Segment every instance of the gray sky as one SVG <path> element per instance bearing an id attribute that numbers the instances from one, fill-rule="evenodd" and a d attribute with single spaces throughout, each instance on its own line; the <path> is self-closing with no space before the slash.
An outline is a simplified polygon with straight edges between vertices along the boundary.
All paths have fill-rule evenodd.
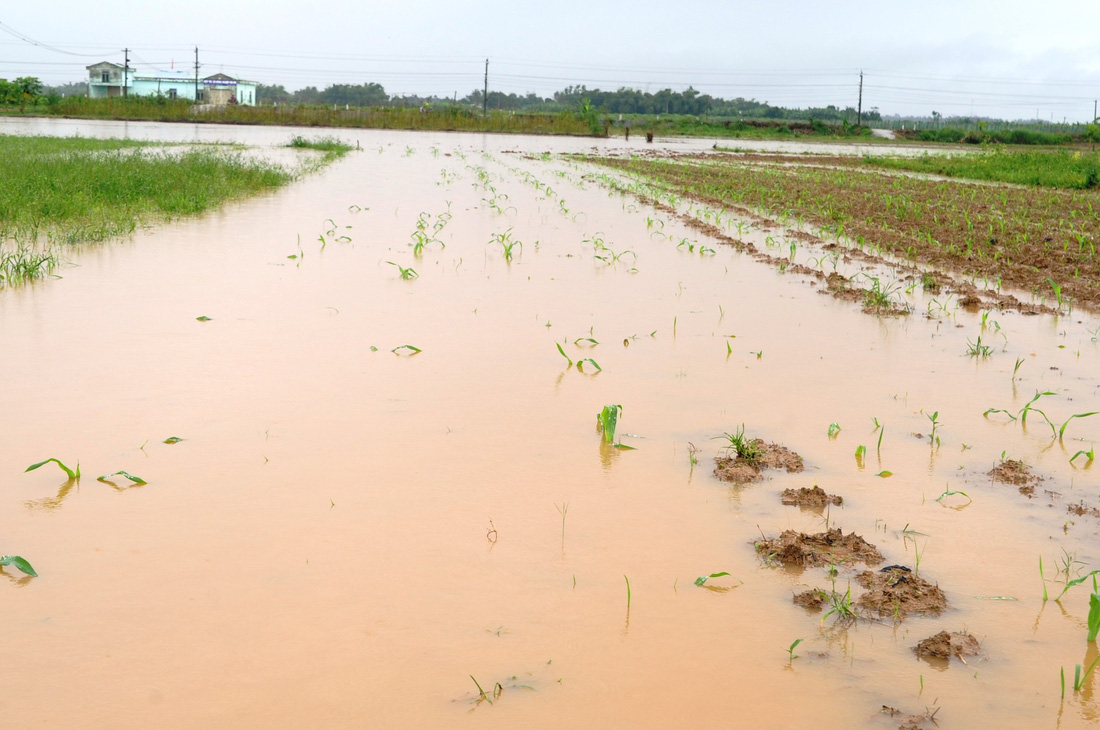
<path id="1" fill-rule="evenodd" d="M 571 84 L 613 90 L 623 86 L 646 90 L 695 88 L 720 98 L 746 97 L 785 106 L 856 105 L 860 69 L 865 72 L 864 106 L 888 113 L 966 115 L 1087 121 L 1100 94 L 1100 4 L 1096 0 L 967 2 L 939 0 L 867 3 L 706 1 L 605 3 L 571 0 L 534 4 L 494 1 L 465 4 L 435 0 L 292 2 L 288 0 L 204 0 L 158 5 L 119 0 L 7 2 L 0 5 L 0 77 L 37 76 L 49 84 L 84 80 L 84 66 L 104 59 L 121 63 L 125 46 L 138 69 L 190 67 L 198 45 L 202 76 L 219 72 L 292 89 L 338 83 L 379 82 L 392 94 L 464 95 L 481 86 L 485 58 L 490 58 L 490 89 L 547 96 Z M 11 30 L 57 50 L 37 47 L 10 35 Z"/>

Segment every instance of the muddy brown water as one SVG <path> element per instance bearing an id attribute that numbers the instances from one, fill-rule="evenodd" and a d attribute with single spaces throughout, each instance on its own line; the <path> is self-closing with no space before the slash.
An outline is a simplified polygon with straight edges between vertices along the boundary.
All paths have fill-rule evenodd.
<path id="1" fill-rule="evenodd" d="M 621 727 L 724 727 L 741 720 L 758 727 L 893 727 L 882 705 L 917 715 L 937 706 L 939 727 L 1091 727 L 1100 715 L 1093 678 L 1060 701 L 1059 672 L 1096 656 L 1085 644 L 1088 583 L 1043 605 L 1039 555 L 1056 596 L 1055 567 L 1064 549 L 1077 561 L 1074 576 L 1100 566 L 1100 520 L 1065 512 L 1071 502 L 1100 503 L 1100 472 L 1068 457 L 1100 438 L 1100 417 L 1074 420 L 1059 444 L 1033 414 L 1025 429 L 985 409 L 1019 410 L 1038 389 L 1052 421 L 1099 408 L 1100 348 L 1091 316 L 1034 317 L 997 312 L 996 353 L 981 360 L 964 355 L 981 315 L 956 309 L 928 319 L 918 292 L 909 318 L 878 318 L 721 246 L 706 256 L 676 248 L 669 238 L 701 236 L 671 219 L 659 235 L 645 221 L 657 214 L 580 177 L 586 170 L 539 153 L 592 150 L 592 140 L 341 131 L 365 149 L 285 189 L 196 219 L 155 226 L 127 240 L 75 249 L 60 278 L 0 292 L 2 552 L 26 556 L 40 575 L 27 581 L 5 568 L 5 684 L 0 719 L 9 727 Z M 945 591 L 950 607 L 942 615 L 837 625 L 791 603 L 794 592 L 830 585 L 823 569 L 789 570 L 762 563 L 752 541 L 790 529 L 816 534 L 828 526 L 856 532 L 879 547 L 889 564 L 913 565 Z M 2 131 L 282 144 L 300 130 L 5 120 Z M 720 435 L 743 425 L 748 435 L 786 445 L 806 460 L 802 474 L 769 471 L 762 482 L 734 488 L 711 475 Z M 916 659 L 913 646 L 940 631 L 968 631 L 982 642 L 981 657 L 944 666 Z M 987 477 L 1004 452 L 1045 477 L 1031 500 Z M 816 484 L 845 501 L 822 514 L 781 505 L 781 491 Z M 449 203 L 453 218 L 419 259 L 408 245 L 421 211 L 435 219 Z M 633 451 L 602 447 L 594 416 L 607 403 L 623 404 L 619 433 Z M 52 456 L 80 463 L 84 479 L 68 490 L 56 468 L 22 473 L 27 464 Z M 149 484 L 117 492 L 94 477 L 124 469 Z M 593 259 L 591 240 L 597 233 L 612 250 L 637 253 L 611 265 Z M 524 244 L 510 264 L 490 238 L 507 230 Z M 556 342 L 574 359 L 592 357 L 603 371 L 567 369 Z M 319 247 L 331 219 L 351 241 Z M 725 592 L 693 586 L 694 578 L 720 570 L 733 575 L 708 581 Z M 859 593 L 854 570 L 841 568 L 836 587 Z M 478 167 L 508 207 L 494 213 Z M 940 446 L 930 445 L 928 413 L 939 412 Z M 387 260 L 417 269 L 420 278 L 404 282 Z M 946 490 L 966 491 L 972 500 L 935 501 Z M 550 199 L 518 171 L 554 187 Z M 486 689 L 497 700 L 481 703 L 471 675 Z M 872 417 L 886 425 L 880 455 Z M 423 350 L 414 356 L 390 352 L 404 344 Z"/>

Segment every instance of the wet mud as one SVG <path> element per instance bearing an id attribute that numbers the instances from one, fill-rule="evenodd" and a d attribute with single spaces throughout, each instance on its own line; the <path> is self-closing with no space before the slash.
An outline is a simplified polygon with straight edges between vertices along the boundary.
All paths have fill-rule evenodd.
<path id="1" fill-rule="evenodd" d="M 761 439 L 752 439 L 749 445 L 754 454 L 751 458 L 735 455 L 722 455 L 715 457 L 716 466 L 713 472 L 720 480 L 737 484 L 745 484 L 761 480 L 766 470 L 784 470 L 788 473 L 802 472 L 804 467 L 801 456 L 781 445 L 765 442 Z"/>
<path id="2" fill-rule="evenodd" d="M 965 664 L 965 657 L 976 656 L 980 654 L 981 650 L 980 644 L 976 638 L 966 631 L 949 633 L 945 630 L 920 641 L 914 648 L 918 657 L 945 660 L 956 658 L 962 659 Z"/>
<path id="3" fill-rule="evenodd" d="M 902 617 L 917 613 L 939 614 L 947 607 L 946 596 L 939 587 L 926 581 L 909 568 L 902 566 L 890 566 L 877 572 L 865 571 L 856 576 L 856 582 L 866 590 L 857 600 L 858 605 L 881 616 L 893 616 Z"/>
<path id="4" fill-rule="evenodd" d="M 781 502 L 785 505 L 821 510 L 830 505 L 843 505 L 843 498 L 836 495 L 828 494 L 820 487 L 815 485 L 813 488 L 785 489 L 781 496 Z"/>
<path id="5" fill-rule="evenodd" d="M 849 564 L 859 562 L 869 565 L 874 565 L 882 562 L 884 558 L 877 548 L 854 533 L 844 534 L 838 527 L 821 533 L 805 534 L 790 530 L 784 531 L 778 538 L 766 539 L 756 542 L 756 549 L 766 560 L 788 565 L 808 567 Z"/>

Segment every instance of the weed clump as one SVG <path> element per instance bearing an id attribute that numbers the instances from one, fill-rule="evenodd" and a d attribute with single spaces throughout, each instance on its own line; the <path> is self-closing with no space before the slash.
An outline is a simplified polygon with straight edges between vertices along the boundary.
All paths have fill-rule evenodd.
<path id="1" fill-rule="evenodd" d="M 728 433 L 714 438 L 727 440 L 726 454 L 716 457 L 715 475 L 721 480 L 738 484 L 744 484 L 762 479 L 762 472 L 766 469 L 784 469 L 788 472 L 801 472 L 803 468 L 802 458 L 796 453 L 780 445 L 765 442 L 761 439 L 751 439 L 746 436 L 742 425 L 734 434 Z"/>

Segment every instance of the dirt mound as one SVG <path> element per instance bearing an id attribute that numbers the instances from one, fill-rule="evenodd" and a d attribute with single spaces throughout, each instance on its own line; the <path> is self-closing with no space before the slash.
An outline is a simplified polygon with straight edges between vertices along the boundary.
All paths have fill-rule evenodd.
<path id="1" fill-rule="evenodd" d="M 749 448 L 755 455 L 749 459 L 739 456 L 720 456 L 715 458 L 716 466 L 714 473 L 721 480 L 739 484 L 743 484 L 762 479 L 762 472 L 766 469 L 784 469 L 788 472 L 801 472 L 804 468 L 801 456 L 785 447 L 771 443 L 766 443 L 761 439 L 753 439 L 749 444 Z"/>
<path id="2" fill-rule="evenodd" d="M 869 565 L 874 565 L 883 561 L 883 557 L 876 547 L 854 533 L 845 536 L 840 529 L 831 529 L 826 532 L 810 535 L 789 530 L 782 532 L 779 538 L 761 540 L 755 544 L 757 551 L 786 565 L 819 566 L 859 561 Z"/>
<path id="3" fill-rule="evenodd" d="M 993 468 L 988 474 L 994 481 L 1018 486 L 1021 494 L 1030 497 L 1034 495 L 1035 487 L 1042 479 L 1031 473 L 1031 468 L 1023 462 L 1018 460 L 1006 459 Z"/>
<path id="4" fill-rule="evenodd" d="M 868 591 L 857 600 L 860 606 L 876 612 L 880 615 L 904 616 L 913 613 L 937 613 L 943 610 L 947 604 L 945 595 L 939 587 L 929 583 L 912 572 L 909 568 L 902 566 L 889 566 L 877 572 L 865 571 L 856 577 L 857 582 Z"/>
<path id="5" fill-rule="evenodd" d="M 898 726 L 899 730 L 918 730 L 925 728 L 938 726 L 935 720 L 935 716 L 940 709 L 928 710 L 923 714 L 918 715 L 908 714 L 896 708 L 885 705 L 883 704 L 881 712 L 899 722 Z"/>
<path id="6" fill-rule="evenodd" d="M 935 635 L 920 641 L 914 649 L 918 657 L 923 657 L 949 660 L 953 656 L 960 658 L 965 662 L 964 656 L 977 656 L 980 652 L 980 645 L 976 638 L 966 632 L 949 633 L 944 630 Z"/>
<path id="7" fill-rule="evenodd" d="M 817 485 L 811 488 L 789 489 L 784 490 L 781 499 L 783 504 L 814 508 L 823 508 L 827 505 L 843 505 L 843 498 L 835 495 L 829 495 Z"/>
<path id="8" fill-rule="evenodd" d="M 794 603 L 807 609 L 816 610 L 820 610 L 825 604 L 827 597 L 824 591 L 817 589 L 811 589 L 797 594 L 792 597 Z"/>

